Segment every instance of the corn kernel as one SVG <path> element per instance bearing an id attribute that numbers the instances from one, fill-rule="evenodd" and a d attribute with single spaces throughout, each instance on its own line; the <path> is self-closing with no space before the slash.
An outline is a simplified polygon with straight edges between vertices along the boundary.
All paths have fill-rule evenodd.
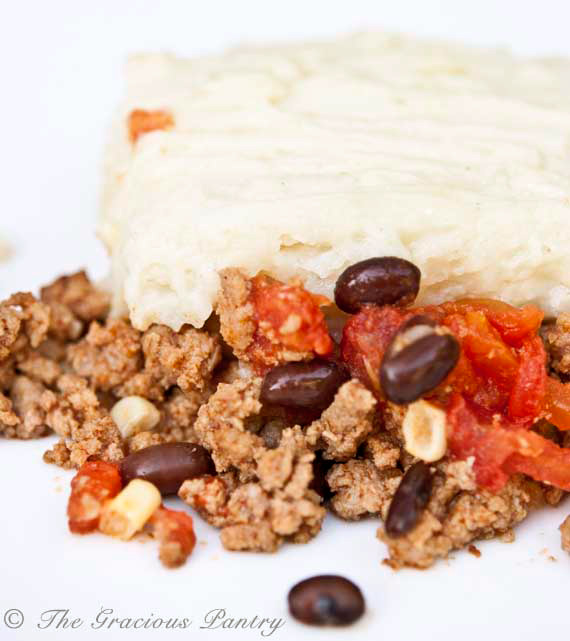
<path id="1" fill-rule="evenodd" d="M 118 428 L 124 438 L 128 438 L 140 432 L 152 430 L 158 423 L 160 419 L 160 413 L 156 407 L 146 399 L 139 396 L 129 396 L 122 399 L 115 404 L 111 411 L 111 416 Z"/>
<path id="2" fill-rule="evenodd" d="M 149 520 L 155 511 L 161 504 L 161 495 L 159 491 L 152 483 L 139 479 L 134 479 L 113 499 L 104 506 L 100 520 L 99 529 L 105 534 L 124 540 L 128 540 L 144 527 L 145 523 Z"/>
<path id="3" fill-rule="evenodd" d="M 408 408 L 403 421 L 402 427 L 406 451 L 425 462 L 435 462 L 445 455 L 447 447 L 446 416 L 444 412 L 438 408 L 423 400 L 419 400 L 411 404 Z"/>

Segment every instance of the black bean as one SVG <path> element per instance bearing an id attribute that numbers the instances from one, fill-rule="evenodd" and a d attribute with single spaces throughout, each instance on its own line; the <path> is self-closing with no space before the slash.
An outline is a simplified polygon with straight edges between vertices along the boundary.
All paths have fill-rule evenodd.
<path id="1" fill-rule="evenodd" d="M 275 367 L 266 374 L 262 385 L 260 397 L 263 403 L 288 407 L 314 409 L 324 409 L 331 403 L 339 387 L 348 377 L 346 370 L 335 362 L 316 359 L 307 363 L 289 363 Z"/>
<path id="2" fill-rule="evenodd" d="M 423 316 L 415 316 L 402 326 L 386 350 L 380 368 L 380 383 L 387 398 L 397 404 L 405 404 L 415 401 L 439 385 L 456 365 L 460 354 L 460 346 L 454 336 L 444 330 L 437 328 L 431 319 L 424 320 Z"/>
<path id="3" fill-rule="evenodd" d="M 370 304 L 381 306 L 386 305 L 406 306 L 412 303 L 418 294 L 421 276 L 420 270 L 409 261 L 395 257 L 380 257 L 369 259 L 356 263 L 345 270 L 338 279 L 335 288 L 335 302 L 340 309 L 348 313 L 357 313 L 363 305 Z"/>
<path id="4" fill-rule="evenodd" d="M 390 505 L 385 526 L 387 534 L 394 539 L 403 536 L 414 528 L 418 521 L 431 496 L 433 478 L 429 466 L 421 461 L 411 466 L 404 475 Z"/>
<path id="5" fill-rule="evenodd" d="M 120 466 L 122 479 L 124 484 L 136 478 L 146 480 L 154 484 L 160 491 L 162 495 L 176 494 L 184 481 L 192 478 L 215 473 L 215 468 L 209 453 L 200 445 L 189 443 L 168 443 L 151 446 L 137 451 L 123 459 Z"/>
<path id="6" fill-rule="evenodd" d="M 359 588 L 352 582 L 340 576 L 328 575 L 321 575 L 304 580 L 294 586 L 289 593 L 288 600 L 290 613 L 298 620 L 304 623 L 312 625 L 328 625 L 341 626 L 351 624 L 361 617 L 365 609 L 365 604 L 363 596 Z"/>

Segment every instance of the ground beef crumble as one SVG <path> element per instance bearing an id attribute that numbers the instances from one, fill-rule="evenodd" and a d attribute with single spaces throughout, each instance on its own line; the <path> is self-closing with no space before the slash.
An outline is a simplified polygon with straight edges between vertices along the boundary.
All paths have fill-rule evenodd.
<path id="1" fill-rule="evenodd" d="M 176 387 L 161 405 L 157 405 L 161 411 L 161 420 L 158 430 L 162 435 L 167 436 L 174 441 L 198 442 L 198 437 L 194 429 L 194 424 L 200 408 L 206 403 L 214 391 L 213 385 L 209 385 L 201 390 L 192 390 L 184 392 Z"/>
<path id="2" fill-rule="evenodd" d="M 199 443 L 211 452 L 217 474 L 185 481 L 179 496 L 209 523 L 220 529 L 221 542 L 227 549 L 273 552 L 286 542 L 307 542 L 319 533 L 326 511 L 322 497 L 312 489 L 319 464 L 327 483 L 327 506 L 341 519 L 384 518 L 404 472 L 415 459 L 403 449 L 402 424 L 405 408 L 380 401 L 355 378 L 341 385 L 328 409 L 306 420 L 262 406 L 260 395 L 262 380 L 251 351 L 257 329 L 249 279 L 241 270 L 229 269 L 221 272 L 221 291 L 216 304 L 219 323 L 213 318 L 202 331 L 186 325 L 177 332 L 158 324 L 141 333 L 123 319 L 109 318 L 109 295 L 93 286 L 83 271 L 61 278 L 41 290 L 40 300 L 28 293 L 19 293 L 0 304 L 0 435 L 29 440 L 53 432 L 61 438 L 44 456 L 45 461 L 73 469 L 94 458 L 116 463 L 130 453 L 159 443 L 187 441 Z M 387 546 L 392 567 L 410 566 L 424 568 L 479 539 L 512 536 L 512 527 L 538 505 L 556 505 L 564 495 L 563 491 L 516 476 L 497 494 L 476 489 L 470 461 L 451 462 L 445 459 L 434 464 L 433 495 L 417 526 L 403 538 L 390 539 L 381 526 L 377 535 Z M 134 394 L 154 402 L 161 415 L 157 428 L 123 439 L 109 412 L 116 401 Z M 562 379 L 570 374 L 570 315 L 562 315 L 555 324 L 545 325 L 542 331 L 552 370 Z M 308 359 L 310 354 L 285 350 L 270 353 L 281 362 Z M 570 516 L 561 527 L 563 549 L 570 551 Z"/>
<path id="3" fill-rule="evenodd" d="M 19 419 L 19 423 L 16 429 L 16 436 L 23 439 L 36 438 L 44 435 L 50 431 L 46 421 L 46 413 L 42 403 L 46 389 L 42 383 L 33 380 L 25 376 L 18 376 L 15 379 L 11 389 L 10 396 L 15 413 Z"/>
<path id="4" fill-rule="evenodd" d="M 145 332 L 142 338 L 142 348 L 145 360 L 144 369 L 159 386 L 165 390 L 175 385 L 185 392 L 203 389 L 221 360 L 221 345 L 218 337 L 185 325 L 179 332 L 175 332 L 168 327 L 155 325 Z"/>
<path id="5" fill-rule="evenodd" d="M 44 461 L 57 463 L 65 467 L 79 467 L 88 460 L 95 458 L 110 462 L 120 461 L 124 455 L 122 440 L 118 429 L 106 409 L 101 406 L 95 392 L 89 388 L 86 380 L 71 374 L 61 376 L 57 383 L 58 393 L 49 390 L 42 396 L 42 406 L 46 413 L 46 424 L 63 439 L 56 450 L 45 454 Z M 67 453 L 63 454 L 63 446 L 67 449 Z"/>
<path id="6" fill-rule="evenodd" d="M 103 320 L 108 316 L 110 305 L 110 298 L 107 292 L 93 285 L 83 270 L 74 274 L 60 277 L 51 284 L 41 289 L 41 300 L 45 303 L 65 306 L 77 318 L 85 322 L 90 322 L 94 320 Z"/>
<path id="7" fill-rule="evenodd" d="M 484 490 L 478 491 L 468 468 L 468 463 L 463 462 L 440 466 L 440 474 L 436 475 L 434 492 L 426 510 L 415 528 L 403 538 L 391 539 L 381 526 L 377 535 L 388 547 L 390 557 L 387 562 L 395 569 L 406 566 L 424 569 L 429 567 L 439 558 L 445 558 L 454 550 L 462 548 L 477 540 L 490 538 L 511 532 L 511 528 L 525 518 L 531 509 L 542 504 L 543 496 L 540 484 L 521 477 L 513 477 L 499 493 L 495 494 Z"/>
<path id="8" fill-rule="evenodd" d="M 238 359 L 243 359 L 246 355 L 247 349 L 252 342 L 255 330 L 255 323 L 253 317 L 254 312 L 253 305 L 249 299 L 251 291 L 251 283 L 241 270 L 229 268 L 221 271 L 220 276 L 221 286 L 219 295 L 216 304 L 216 311 L 220 319 L 220 330 L 224 340 L 232 348 L 235 355 Z"/>
<path id="9" fill-rule="evenodd" d="M 96 321 L 90 325 L 88 333 L 79 343 L 70 346 L 68 353 L 69 364 L 78 375 L 87 379 L 93 388 L 104 391 L 110 391 L 122 385 L 136 374 L 142 367 L 142 353 L 140 337 L 140 333 L 127 322 L 120 319 L 111 319 L 103 325 Z"/>
<path id="10" fill-rule="evenodd" d="M 321 498 L 308 488 L 313 478 L 312 463 L 315 455 L 308 449 L 301 427 L 284 429 L 279 447 L 270 450 L 260 445 L 255 454 L 255 468 L 250 481 L 231 488 L 223 476 L 189 480 L 184 483 L 179 494 L 188 504 L 197 509 L 212 524 L 221 528 L 221 540 L 226 549 L 273 552 L 286 540 L 294 542 L 306 542 L 319 533 L 326 511 L 320 504 Z"/>
<path id="11" fill-rule="evenodd" d="M 199 411 L 197 420 L 194 424 L 194 430 L 202 445 L 210 451 L 218 472 L 225 472 L 235 468 L 239 472 L 241 480 L 248 480 L 253 476 L 255 468 L 255 452 L 264 446 L 261 438 L 247 429 L 247 419 L 260 413 L 261 407 L 259 400 L 262 378 L 256 377 L 249 380 L 238 380 L 230 384 L 221 383 L 216 391 Z"/>
<path id="12" fill-rule="evenodd" d="M 357 380 L 351 380 L 341 386 L 336 395 L 332 404 L 323 412 L 321 417 L 307 428 L 307 440 L 310 445 L 318 449 L 322 449 L 324 458 L 340 461 L 348 460 L 355 455 L 359 446 L 374 429 L 374 410 L 376 406 L 374 395 Z"/>
<path id="13" fill-rule="evenodd" d="M 159 401 L 163 400 L 167 390 L 177 386 L 185 393 L 190 394 L 196 391 L 203 391 L 206 387 L 221 359 L 222 351 L 219 337 L 185 326 L 177 333 L 167 327 L 154 325 L 140 336 L 140 343 L 144 364 L 134 376 L 127 377 L 116 391 L 117 395 L 122 397 L 136 395 Z"/>
<path id="14" fill-rule="evenodd" d="M 557 374 L 564 378 L 570 377 L 570 314 L 566 313 L 560 315 L 554 324 L 547 324 L 543 326 L 541 332 L 545 346 L 549 355 L 550 368 Z"/>
<path id="15" fill-rule="evenodd" d="M 402 474 L 396 467 L 390 470 L 380 471 L 372 461 L 352 459 L 345 463 L 334 465 L 327 475 L 327 480 L 331 490 L 335 494 L 331 500 L 331 509 L 341 518 L 349 520 L 355 520 L 368 515 L 381 515 L 384 519 L 392 498 L 402 478 Z"/>

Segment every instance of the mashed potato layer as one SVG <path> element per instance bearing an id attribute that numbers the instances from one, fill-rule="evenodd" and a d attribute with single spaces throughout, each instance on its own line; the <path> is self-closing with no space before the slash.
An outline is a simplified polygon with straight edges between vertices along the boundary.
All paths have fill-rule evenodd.
<path id="1" fill-rule="evenodd" d="M 395 255 L 412 260 L 423 272 L 420 303 L 467 296 L 493 296 L 515 304 L 536 302 L 552 315 L 570 309 L 570 62 L 562 60 L 518 60 L 501 51 L 484 51 L 381 34 L 364 34 L 326 43 L 235 50 L 222 55 L 184 61 L 168 55 L 142 55 L 129 60 L 127 97 L 118 115 L 106 158 L 106 185 L 99 233 L 111 253 L 116 310 L 128 309 L 134 324 L 141 329 L 156 321 L 177 329 L 185 322 L 200 327 L 210 314 L 219 284 L 218 270 L 230 266 L 241 266 L 251 275 L 263 270 L 283 280 L 301 277 L 309 289 L 330 297 L 337 277 L 346 266 L 370 256 Z M 147 133 L 131 144 L 126 119 L 133 109 L 163 109 L 172 113 L 174 128 Z"/>

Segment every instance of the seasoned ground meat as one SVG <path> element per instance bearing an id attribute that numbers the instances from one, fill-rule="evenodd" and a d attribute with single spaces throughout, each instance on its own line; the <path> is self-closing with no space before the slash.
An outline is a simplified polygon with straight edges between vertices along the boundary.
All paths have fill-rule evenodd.
<path id="1" fill-rule="evenodd" d="M 57 382 L 58 392 L 47 391 L 42 398 L 42 406 L 46 413 L 46 424 L 63 439 L 57 448 L 58 456 L 48 454 L 46 460 L 50 462 L 64 462 L 65 467 L 78 467 L 91 458 L 98 458 L 111 462 L 120 460 L 124 456 L 122 440 L 118 429 L 108 413 L 100 404 L 96 395 L 88 386 L 86 380 L 73 375 L 63 375 Z M 70 454 L 64 457 L 60 454 L 64 446 Z"/>
<path id="2" fill-rule="evenodd" d="M 400 459 L 402 454 L 400 445 L 392 435 L 386 432 L 380 432 L 369 437 L 365 442 L 364 454 L 366 458 L 370 459 L 375 466 L 380 470 L 390 469 L 395 467 Z"/>
<path id="3" fill-rule="evenodd" d="M 307 448 L 305 437 L 299 427 L 285 430 L 278 448 L 271 450 L 261 448 L 257 451 L 255 470 L 251 481 L 232 488 L 224 478 L 211 477 L 186 481 L 182 486 L 179 494 L 187 503 L 200 511 L 210 523 L 221 528 L 221 540 L 226 549 L 273 552 L 286 540 L 299 543 L 308 541 L 319 532 L 326 511 L 320 505 L 320 497 L 309 488 L 313 476 L 312 463 L 315 455 Z"/>
<path id="4" fill-rule="evenodd" d="M 554 372 L 565 378 L 570 376 L 570 314 L 561 314 L 554 324 L 548 324 L 543 327 L 541 332 L 545 346 L 549 355 L 550 366 Z"/>
<path id="5" fill-rule="evenodd" d="M 361 460 L 353 459 L 345 463 L 334 465 L 327 475 L 327 480 L 331 490 L 334 494 L 331 500 L 331 508 L 340 517 L 349 520 L 355 520 L 367 515 L 375 515 L 380 514 L 385 517 L 392 498 L 402 478 L 402 474 L 396 467 L 382 472 L 369 460 Z"/>
<path id="6" fill-rule="evenodd" d="M 212 376 L 214 370 L 221 360 L 221 345 L 217 337 L 188 326 L 183 327 L 178 333 L 164 326 L 154 326 L 145 332 L 142 338 L 142 347 L 145 359 L 145 371 L 151 374 L 153 380 L 157 382 L 164 390 L 176 385 L 186 392 L 204 389 Z"/>
<path id="7" fill-rule="evenodd" d="M 402 538 L 391 539 L 381 527 L 377 535 L 388 547 L 390 556 L 388 562 L 394 568 L 409 566 L 420 568 L 428 568 L 439 558 L 446 558 L 452 550 L 463 548 L 475 540 L 489 538 L 511 532 L 512 527 L 524 519 L 530 510 L 541 503 L 543 496 L 540 485 L 522 477 L 513 477 L 498 494 L 477 490 L 465 462 L 453 469 L 448 467 L 445 475 L 436 477 L 434 492 L 427 508 L 414 529 Z"/>
<path id="8" fill-rule="evenodd" d="M 219 528 L 226 526 L 228 514 L 226 507 L 232 492 L 240 485 L 233 472 L 215 476 L 207 476 L 186 480 L 180 489 L 179 496 L 189 505 L 197 511 L 209 524 Z"/>
<path id="9" fill-rule="evenodd" d="M 10 399 L 0 392 L 0 434 L 7 437 L 17 437 L 17 428 L 20 424 L 20 419 L 15 413 Z"/>
<path id="10" fill-rule="evenodd" d="M 240 269 L 225 269 L 220 273 L 221 287 L 216 304 L 216 311 L 220 319 L 220 331 L 225 341 L 233 350 L 235 356 L 240 359 L 247 356 L 246 351 L 252 342 L 256 326 L 253 318 L 254 310 L 253 305 L 249 299 L 251 291 L 251 282 Z"/>
<path id="11" fill-rule="evenodd" d="M 185 393 L 178 388 L 174 388 L 167 399 L 159 407 L 161 411 L 161 421 L 157 430 L 163 434 L 169 436 L 172 440 L 179 441 L 198 442 L 198 438 L 194 429 L 194 424 L 198 415 L 199 410 L 208 400 L 214 390 L 211 385 L 206 388 L 201 390 L 192 390 Z"/>
<path id="12" fill-rule="evenodd" d="M 26 350 L 17 355 L 15 363 L 16 369 L 21 373 L 44 384 L 49 386 L 53 385 L 62 373 L 62 367 L 55 361 L 42 355 L 38 350 Z"/>
<path id="13" fill-rule="evenodd" d="M 129 438 L 126 444 L 126 453 L 129 454 L 151 446 L 166 443 L 172 440 L 163 434 L 158 432 L 146 431 L 142 431 Z"/>
<path id="14" fill-rule="evenodd" d="M 135 395 L 159 401 L 163 400 L 167 391 L 174 386 L 181 388 L 186 394 L 193 395 L 196 391 L 202 392 L 208 389 L 215 370 L 221 359 L 222 350 L 219 337 L 185 326 L 177 333 L 164 326 L 153 326 L 142 335 L 141 342 L 144 364 L 141 370 L 126 380 L 115 392 L 120 397 Z"/>
<path id="15" fill-rule="evenodd" d="M 217 390 L 200 410 L 194 426 L 194 430 L 202 445 L 210 451 L 218 472 L 226 472 L 233 468 L 239 470 L 242 479 L 246 480 L 252 477 L 255 467 L 254 454 L 264 444 L 260 437 L 248 431 L 246 419 L 257 415 L 261 409 L 259 398 L 262 378 L 254 378 L 249 380 L 239 380 L 231 384 L 220 383 Z"/>
<path id="16" fill-rule="evenodd" d="M 376 406 L 376 401 L 372 393 L 359 382 L 354 379 L 341 386 L 332 404 L 325 410 L 320 418 L 309 426 L 307 430 L 307 440 L 310 445 L 323 450 L 323 458 L 341 461 L 347 460 L 355 455 L 357 450 L 360 445 L 374 429 L 374 410 Z"/>
<path id="17" fill-rule="evenodd" d="M 50 319 L 50 312 L 48 307 L 34 298 L 31 293 L 17 293 L 0 304 L 0 362 L 5 360 L 11 355 L 28 347 L 37 348 L 47 335 Z"/>
<path id="18" fill-rule="evenodd" d="M 46 412 L 42 405 L 42 400 L 47 389 L 40 383 L 24 376 L 17 376 L 11 388 L 10 396 L 14 410 L 19 419 L 19 423 L 16 427 L 15 436 L 23 439 L 36 438 L 45 435 L 49 430 L 46 420 Z"/>
<path id="19" fill-rule="evenodd" d="M 92 284 L 83 270 L 74 274 L 60 277 L 53 283 L 41 289 L 41 300 L 45 303 L 54 303 L 66 306 L 79 319 L 86 322 L 105 319 L 109 311 L 110 303 L 110 298 L 107 293 Z"/>
<path id="20" fill-rule="evenodd" d="M 50 316 L 49 333 L 52 338 L 61 342 L 72 341 L 76 340 L 82 335 L 85 324 L 83 321 L 76 317 L 69 307 L 57 301 L 53 300 L 46 303 L 50 310 Z"/>
<path id="21" fill-rule="evenodd" d="M 80 376 L 88 379 L 92 386 L 100 390 L 107 391 L 116 388 L 130 379 L 142 368 L 142 354 L 140 333 L 126 321 L 117 319 L 107 321 L 104 325 L 94 321 L 91 325 L 85 338 L 75 345 L 70 346 L 68 353 L 69 362 L 74 371 Z"/>
<path id="22" fill-rule="evenodd" d="M 200 444 L 211 453 L 218 474 L 185 481 L 179 495 L 220 532 L 222 543 L 227 549 L 273 552 L 286 542 L 307 542 L 319 532 L 325 513 L 320 496 L 314 491 L 315 459 L 322 465 L 320 476 L 331 510 L 343 519 L 385 518 L 405 470 L 417 460 L 403 449 L 402 423 L 406 408 L 376 397 L 355 378 L 341 385 L 332 403 L 323 411 L 299 412 L 260 403 L 261 373 L 274 362 L 309 359 L 315 355 L 281 343 L 273 325 L 264 334 L 252 300 L 252 282 L 240 270 L 230 269 L 221 273 L 222 288 L 216 308 L 220 323 L 213 317 L 202 331 L 185 325 L 178 333 L 158 324 L 141 333 L 125 319 L 108 319 L 109 297 L 95 288 L 83 272 L 59 279 L 42 290 L 41 301 L 23 292 L 0 304 L 0 434 L 6 437 L 33 438 L 54 431 L 61 439 L 43 458 L 65 468 L 79 467 L 87 460 L 119 461 L 127 454 L 155 444 L 185 441 Z M 377 536 L 387 544 L 392 567 L 412 566 L 423 568 L 478 539 L 494 536 L 511 537 L 513 527 L 537 504 L 558 504 L 565 492 L 516 475 L 499 494 L 477 489 L 470 460 L 452 462 L 445 458 L 432 465 L 434 480 L 431 498 L 416 527 L 402 538 L 391 539 L 381 527 Z M 159 424 L 124 440 L 109 413 L 118 399 L 134 395 L 150 400 L 160 412 Z M 570 374 L 570 314 L 542 328 L 552 370 L 562 379 Z M 534 427 L 545 437 L 568 446 L 570 438 L 544 423 Z M 291 285 L 291 292 L 318 312 L 318 305 L 299 285 Z M 570 551 L 570 520 L 561 526 L 563 548 Z"/>

